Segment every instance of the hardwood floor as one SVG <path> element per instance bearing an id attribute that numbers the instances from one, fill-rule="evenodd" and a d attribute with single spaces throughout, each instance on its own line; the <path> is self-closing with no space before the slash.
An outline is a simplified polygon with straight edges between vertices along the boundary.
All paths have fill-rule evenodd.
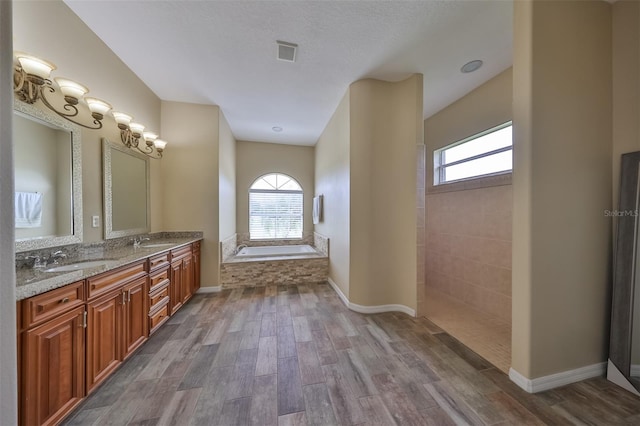
<path id="1" fill-rule="evenodd" d="M 535 395 L 527 394 L 511 382 L 505 374 L 424 318 L 413 318 L 401 313 L 362 315 L 348 310 L 328 285 L 270 286 L 226 291 L 217 295 L 197 295 L 128 360 L 67 419 L 66 425 L 114 424 L 119 425 L 450 425 L 458 424 L 489 425 L 640 424 L 640 399 L 601 378 L 594 379 Z"/>

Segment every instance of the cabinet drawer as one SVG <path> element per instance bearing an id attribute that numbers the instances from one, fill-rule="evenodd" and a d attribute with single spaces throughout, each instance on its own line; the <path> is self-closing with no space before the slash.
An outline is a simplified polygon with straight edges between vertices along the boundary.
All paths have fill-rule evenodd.
<path id="1" fill-rule="evenodd" d="M 169 282 L 167 281 L 164 287 L 149 296 L 150 301 L 149 306 L 149 310 L 152 311 L 166 301 L 167 303 L 169 299 Z"/>
<path id="2" fill-rule="evenodd" d="M 149 323 L 150 335 L 154 333 L 161 325 L 169 319 L 169 307 L 167 302 L 163 307 L 153 314 L 149 315 Z"/>
<path id="3" fill-rule="evenodd" d="M 149 270 L 150 272 L 155 270 L 164 266 L 168 266 L 170 259 L 170 252 L 168 251 L 160 254 L 149 258 Z"/>
<path id="4" fill-rule="evenodd" d="M 130 281 L 141 277 L 146 274 L 146 261 L 122 267 L 118 269 L 101 274 L 87 279 L 88 285 L 88 298 L 92 298 L 99 295 L 104 294 Z"/>
<path id="5" fill-rule="evenodd" d="M 165 285 L 168 285 L 169 281 L 169 270 L 168 265 L 164 270 L 154 273 L 150 275 L 150 288 L 149 293 L 153 293 L 157 291 Z"/>
<path id="6" fill-rule="evenodd" d="M 171 261 L 177 260 L 192 254 L 191 244 L 187 246 L 183 247 L 171 251 Z"/>
<path id="7" fill-rule="evenodd" d="M 85 299 L 85 294 L 84 281 L 80 281 L 27 299 L 23 301 L 23 310 L 22 327 L 28 328 L 43 322 L 51 318 L 61 314 L 84 303 Z"/>

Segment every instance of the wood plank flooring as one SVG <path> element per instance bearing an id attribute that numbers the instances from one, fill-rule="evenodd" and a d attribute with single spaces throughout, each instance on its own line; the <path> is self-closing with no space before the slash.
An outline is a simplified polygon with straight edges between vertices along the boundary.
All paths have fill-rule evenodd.
<path id="1" fill-rule="evenodd" d="M 593 379 L 535 395 L 527 394 L 511 382 L 506 375 L 425 318 L 413 318 L 400 313 L 363 315 L 347 310 L 329 285 L 299 285 L 295 286 L 272 286 L 230 290 L 214 295 L 196 295 L 110 378 L 67 418 L 66 425 L 354 425 L 595 425 L 640 425 L 640 399 L 601 378 Z"/>

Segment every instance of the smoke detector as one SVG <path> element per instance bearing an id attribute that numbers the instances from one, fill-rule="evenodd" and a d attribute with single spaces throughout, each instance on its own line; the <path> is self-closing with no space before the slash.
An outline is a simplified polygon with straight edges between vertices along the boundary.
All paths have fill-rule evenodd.
<path id="1" fill-rule="evenodd" d="M 290 62 L 295 62 L 296 52 L 298 46 L 297 44 L 281 41 L 276 41 L 278 47 L 277 58 L 278 60 Z"/>

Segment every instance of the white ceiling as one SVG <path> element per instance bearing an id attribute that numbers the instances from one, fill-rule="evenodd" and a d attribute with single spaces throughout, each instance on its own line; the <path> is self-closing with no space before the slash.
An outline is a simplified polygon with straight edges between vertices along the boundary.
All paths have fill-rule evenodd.
<path id="1" fill-rule="evenodd" d="M 241 140 L 308 145 L 314 145 L 351 82 L 367 77 L 396 81 L 415 73 L 424 73 L 424 117 L 428 117 L 509 67 L 512 62 L 512 2 L 503 0 L 389 1 L 241 1 L 107 1 L 65 0 L 66 4 L 163 100 L 220 105 L 236 138 Z M 296 63 L 276 60 L 276 39 L 299 44 Z M 474 59 L 484 60 L 484 66 L 473 74 L 462 74 L 459 70 L 463 64 Z M 283 127 L 282 133 L 273 133 L 272 126 Z"/>

